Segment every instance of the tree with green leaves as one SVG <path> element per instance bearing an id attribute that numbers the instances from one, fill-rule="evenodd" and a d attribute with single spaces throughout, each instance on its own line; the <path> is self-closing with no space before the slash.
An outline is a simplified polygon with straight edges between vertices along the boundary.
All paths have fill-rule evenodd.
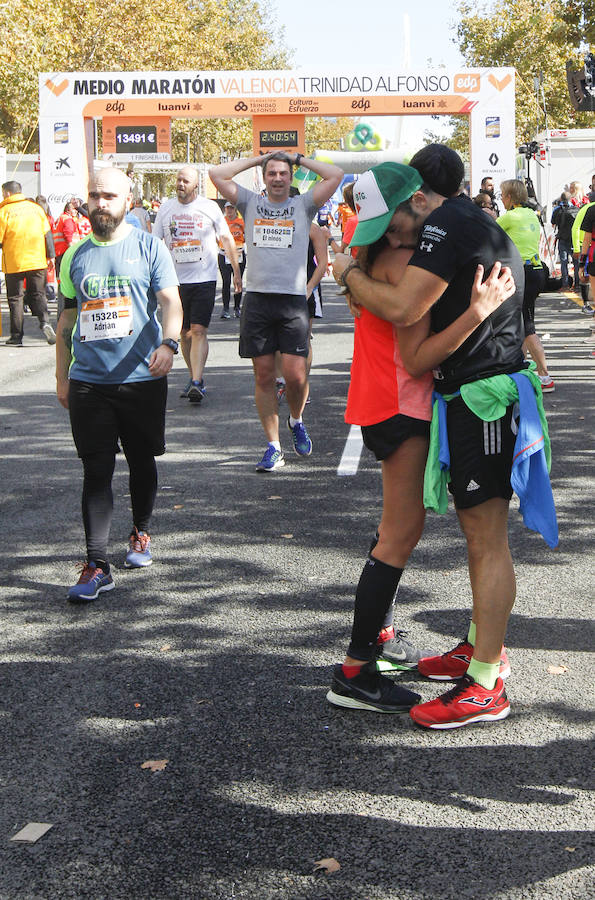
<path id="1" fill-rule="evenodd" d="M 190 70 L 198 72 L 208 70 L 279 69 L 288 66 L 288 52 L 285 48 L 283 30 L 278 26 L 265 0 L 152 0 L 151 4 L 136 0 L 69 0 L 69 4 L 46 0 L 0 0 L 0 144 L 13 152 L 35 152 L 38 148 L 37 124 L 38 110 L 38 73 L 59 71 Z M 193 145 L 206 148 L 236 141 L 232 150 L 247 143 L 243 133 L 250 134 L 250 122 L 238 120 L 224 126 L 216 125 L 222 120 L 204 120 L 191 122 Z M 173 142 L 176 149 L 183 143 L 185 157 L 187 123 L 176 124 Z"/>
<path id="2" fill-rule="evenodd" d="M 570 103 L 566 77 L 566 61 L 570 59 L 577 70 L 583 66 L 583 58 L 579 49 L 582 41 L 595 48 L 595 0 L 498 0 L 480 5 L 464 0 L 457 5 L 460 16 L 454 40 L 458 45 L 468 67 L 483 67 L 510 66 L 516 69 L 516 134 L 518 145 L 534 138 L 547 124 L 551 128 L 577 128 L 595 126 L 595 116 L 591 113 L 577 113 Z M 469 122 L 467 116 L 454 116 L 445 121 L 449 133 L 426 132 L 425 140 L 446 142 L 467 159 L 469 154 Z"/>
<path id="3" fill-rule="evenodd" d="M 457 42 L 467 65 L 473 67 L 510 66 L 516 68 L 516 132 L 518 144 L 531 139 L 546 125 L 554 128 L 591 127 L 595 122 L 593 113 L 579 113 L 571 106 L 566 79 L 566 60 L 572 60 L 578 69 L 583 64 L 579 46 L 581 41 L 595 41 L 595 2 L 575 2 L 567 0 L 500 0 L 478 8 L 477 4 L 464 0 L 458 6 L 461 17 L 457 30 Z"/>

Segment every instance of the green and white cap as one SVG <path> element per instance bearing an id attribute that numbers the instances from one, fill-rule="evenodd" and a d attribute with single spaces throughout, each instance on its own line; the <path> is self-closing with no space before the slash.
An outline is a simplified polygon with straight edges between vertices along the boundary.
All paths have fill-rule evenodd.
<path id="1" fill-rule="evenodd" d="M 397 207 L 412 196 L 422 185 L 423 181 L 417 170 L 409 166 L 397 163 L 385 162 L 363 173 L 356 182 L 353 193 L 354 202 L 358 223 L 349 247 L 357 247 L 372 244 L 384 234 Z"/>

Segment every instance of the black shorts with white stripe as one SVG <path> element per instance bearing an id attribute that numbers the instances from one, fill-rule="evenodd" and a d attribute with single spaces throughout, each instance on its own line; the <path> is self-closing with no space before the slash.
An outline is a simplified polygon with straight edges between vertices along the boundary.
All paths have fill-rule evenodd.
<path id="1" fill-rule="evenodd" d="M 462 509 L 474 507 L 495 497 L 510 500 L 513 492 L 510 483 L 510 476 L 517 429 L 513 406 L 508 407 L 503 417 L 492 422 L 485 422 L 468 409 L 460 396 L 447 403 L 447 421 L 451 463 L 450 467 L 451 479 L 449 489 L 453 496 L 456 507 Z"/>

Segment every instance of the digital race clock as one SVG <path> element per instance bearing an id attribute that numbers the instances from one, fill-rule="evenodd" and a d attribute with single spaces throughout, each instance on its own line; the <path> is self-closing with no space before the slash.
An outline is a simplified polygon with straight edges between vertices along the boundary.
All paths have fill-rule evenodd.
<path id="1" fill-rule="evenodd" d="M 298 147 L 298 134 L 297 130 L 267 130 L 259 132 L 261 147 Z"/>

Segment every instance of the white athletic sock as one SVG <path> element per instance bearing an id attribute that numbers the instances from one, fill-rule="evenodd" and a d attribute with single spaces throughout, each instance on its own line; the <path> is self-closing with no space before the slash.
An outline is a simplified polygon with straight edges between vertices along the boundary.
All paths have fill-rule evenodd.
<path id="1" fill-rule="evenodd" d="M 293 418 L 290 414 L 289 419 L 289 423 L 292 428 L 298 423 L 302 423 L 302 417 L 297 418 Z"/>

